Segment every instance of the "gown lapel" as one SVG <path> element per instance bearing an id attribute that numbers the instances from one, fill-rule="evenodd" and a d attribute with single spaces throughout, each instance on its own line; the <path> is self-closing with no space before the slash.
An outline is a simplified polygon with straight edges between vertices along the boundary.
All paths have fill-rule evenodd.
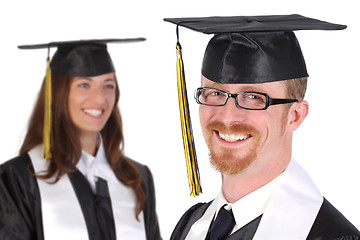
<path id="1" fill-rule="evenodd" d="M 253 239 L 274 239 L 278 240 L 283 239 L 302 240 L 306 238 L 315 220 L 323 201 L 323 196 L 303 168 L 302 168 L 293 158 L 283 175 L 280 184 L 273 192 L 268 204 L 265 209 L 263 216 Z"/>
<path id="2" fill-rule="evenodd" d="M 102 173 L 107 166 L 101 166 L 98 170 L 99 175 L 105 176 L 106 180 L 98 176 L 97 189 L 97 193 L 94 194 L 86 178 L 78 170 L 63 176 L 54 184 L 48 184 L 55 180 L 52 178 L 45 181 L 37 178 L 41 200 L 43 225 L 45 239 L 57 240 L 58 239 L 96 240 L 129 239 L 146 239 L 144 220 L 144 213 L 141 211 L 138 222 L 135 217 L 128 217 L 135 215 L 135 210 L 136 198 L 132 189 L 120 183 L 111 170 L 106 170 L 107 174 Z M 41 145 L 28 152 L 36 173 L 40 173 L 47 170 L 47 161 L 42 158 L 42 147 Z"/>
<path id="3" fill-rule="evenodd" d="M 115 227 L 113 217 L 109 192 L 106 181 L 100 178 L 98 180 L 96 184 L 96 193 L 94 194 L 87 180 L 78 170 L 72 173 L 68 173 L 68 176 L 72 184 L 72 186 L 76 194 L 82 210 L 83 216 L 86 222 L 87 229 L 89 237 L 89 240 L 116 240 L 115 231 Z"/>
<path id="4" fill-rule="evenodd" d="M 144 212 L 142 211 L 139 216 L 139 221 L 137 221 L 135 217 L 131 217 L 135 215 L 135 210 L 136 198 L 134 193 L 132 189 L 128 187 L 118 183 L 118 181 L 114 181 L 108 180 L 107 182 L 109 189 L 114 219 L 116 227 L 117 239 L 131 240 L 136 239 L 146 239 L 145 227 L 144 220 Z M 127 225 L 132 226 L 128 229 Z"/>
<path id="5" fill-rule="evenodd" d="M 226 240 L 237 240 L 241 239 L 242 240 L 252 240 L 254 236 L 262 217 L 262 215 L 261 215 L 235 232 L 226 238 Z"/>
<path id="6" fill-rule="evenodd" d="M 71 182 L 66 174 L 54 184 L 48 184 L 54 181 L 53 177 L 46 181 L 37 179 L 41 200 L 41 204 L 44 234 L 44 239 L 59 240 L 68 239 L 87 240 L 89 239 L 85 221 L 76 195 L 72 188 Z M 42 158 L 42 146 L 39 146 L 28 152 L 33 165 L 35 173 L 41 173 L 47 169 L 47 161 Z"/>

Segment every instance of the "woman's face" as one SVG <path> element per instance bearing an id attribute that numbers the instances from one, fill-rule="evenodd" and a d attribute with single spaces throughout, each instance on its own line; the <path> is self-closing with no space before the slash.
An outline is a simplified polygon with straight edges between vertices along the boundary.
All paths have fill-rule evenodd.
<path id="1" fill-rule="evenodd" d="M 97 133 L 102 130 L 112 112 L 115 102 L 116 88 L 117 86 L 114 72 L 92 77 L 74 77 L 70 85 L 70 89 L 68 103 L 70 117 L 73 123 L 78 129 L 82 135 Z"/>

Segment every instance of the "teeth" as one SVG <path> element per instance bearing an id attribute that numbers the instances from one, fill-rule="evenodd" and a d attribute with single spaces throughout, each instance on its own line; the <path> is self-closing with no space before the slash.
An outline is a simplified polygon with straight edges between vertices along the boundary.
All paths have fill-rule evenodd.
<path id="1" fill-rule="evenodd" d="M 102 114 L 102 111 L 101 110 L 93 109 L 83 109 L 84 112 L 93 116 L 98 116 Z"/>
<path id="2" fill-rule="evenodd" d="M 235 142 L 240 140 L 241 141 L 246 139 L 250 137 L 250 135 L 244 135 L 224 134 L 219 132 L 219 134 L 220 138 L 228 142 Z"/>

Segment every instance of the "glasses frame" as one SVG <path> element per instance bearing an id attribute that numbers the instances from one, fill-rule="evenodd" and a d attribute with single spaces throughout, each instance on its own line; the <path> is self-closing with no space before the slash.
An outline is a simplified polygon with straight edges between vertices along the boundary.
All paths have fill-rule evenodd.
<path id="1" fill-rule="evenodd" d="M 277 105 L 290 103 L 299 102 L 299 100 L 295 99 L 289 99 L 271 98 L 268 94 L 259 92 L 251 91 L 247 91 L 239 92 L 235 94 L 232 94 L 220 89 L 204 87 L 200 87 L 196 89 L 194 97 L 197 103 L 202 105 L 219 107 L 217 106 L 224 106 L 227 102 L 230 97 L 234 98 L 236 107 L 248 110 L 266 110 L 269 106 L 273 105 Z M 239 95 L 243 93 L 250 93 L 259 94 L 265 96 L 266 100 L 265 107 L 263 108 L 259 108 L 253 109 L 255 108 L 247 108 L 239 105 L 237 98 L 238 94 Z M 198 93 L 203 89 L 210 89 L 218 91 L 223 93 L 227 96 L 223 104 L 219 105 L 214 105 L 201 103 L 199 99 L 200 94 Z"/>

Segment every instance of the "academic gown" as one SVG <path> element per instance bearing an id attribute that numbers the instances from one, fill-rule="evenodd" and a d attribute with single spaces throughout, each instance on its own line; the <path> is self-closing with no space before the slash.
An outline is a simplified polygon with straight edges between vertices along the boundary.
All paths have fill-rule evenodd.
<path id="1" fill-rule="evenodd" d="M 263 214 L 259 216 L 226 238 L 228 240 L 246 240 L 255 239 L 278 240 L 336 240 L 360 240 L 360 232 L 333 206 L 323 197 L 315 185 L 302 167 L 293 159 L 283 174 L 279 183 L 273 191 Z M 191 235 L 190 239 L 203 240 L 204 236 L 199 231 L 192 230 L 192 226 L 198 226 L 197 221 L 202 223 L 201 226 L 205 226 L 205 222 L 209 215 L 213 213 L 213 207 L 216 206 L 215 201 L 205 203 L 198 203 L 185 212 L 172 233 L 171 240 L 182 240 Z"/>
<path id="2" fill-rule="evenodd" d="M 360 240 L 360 232 L 333 206 L 324 198 L 324 201 L 317 216 L 308 236 L 307 236 L 306 240 Z M 207 203 L 199 203 L 190 208 L 182 217 L 175 228 L 170 239 L 173 240 L 184 240 L 192 225 L 202 216 L 211 203 L 211 202 Z M 261 215 L 225 239 L 230 240 L 251 240 L 254 236 L 261 219 L 262 215 Z"/>
<path id="3" fill-rule="evenodd" d="M 13 240 L 44 240 L 44 235 L 41 200 L 38 183 L 35 177 L 29 174 L 29 172 L 34 172 L 33 166 L 28 154 L 24 154 L 5 163 L 0 166 L 0 239 Z M 89 240 L 109 240 L 116 239 L 114 219 L 109 192 L 105 180 L 99 179 L 97 185 L 98 192 L 94 194 L 85 177 L 78 170 L 74 172 L 67 174 L 79 202 L 84 219 L 86 224 Z M 145 232 L 147 239 L 154 240 L 161 239 L 157 217 L 155 209 L 155 197 L 153 179 L 150 170 L 145 166 L 133 161 L 133 163 L 141 175 L 146 196 L 146 203 L 144 211 Z"/>

